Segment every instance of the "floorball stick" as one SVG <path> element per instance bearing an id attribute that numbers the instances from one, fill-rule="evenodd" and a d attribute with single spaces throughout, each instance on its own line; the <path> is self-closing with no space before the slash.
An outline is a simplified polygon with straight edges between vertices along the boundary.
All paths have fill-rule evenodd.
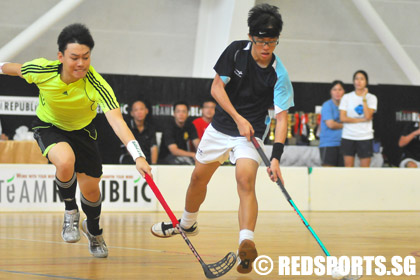
<path id="1" fill-rule="evenodd" d="M 276 182 L 278 186 L 279 186 L 285 197 L 289 203 L 293 208 L 300 218 L 306 227 L 310 232 L 315 239 L 318 244 L 321 248 L 326 256 L 331 256 L 330 254 L 320 239 L 312 228 L 307 221 L 295 204 L 281 181 L 279 177 Z M 251 141 L 255 147 L 260 156 L 267 167 L 270 167 L 271 165 L 269 160 L 259 144 L 254 136 L 251 136 Z M 362 278 L 358 275 L 348 275 L 343 278 L 340 279 L 346 280 L 350 280 Z"/>
<path id="2" fill-rule="evenodd" d="M 151 177 L 147 173 L 144 178 L 148 184 L 163 207 L 171 220 L 174 228 L 178 230 L 185 241 L 194 255 L 200 263 L 203 269 L 204 273 L 206 277 L 211 279 L 220 277 L 230 271 L 235 264 L 237 256 L 234 252 L 229 252 L 224 258 L 217 262 L 212 264 L 206 264 L 202 259 L 180 226 L 179 222 L 167 204 L 161 193 Z"/>

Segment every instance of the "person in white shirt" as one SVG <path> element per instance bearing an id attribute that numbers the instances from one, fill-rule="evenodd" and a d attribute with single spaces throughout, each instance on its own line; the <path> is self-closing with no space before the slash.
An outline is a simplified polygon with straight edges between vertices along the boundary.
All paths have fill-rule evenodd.
<path id="1" fill-rule="evenodd" d="M 373 127 L 372 123 L 373 115 L 377 109 L 377 100 L 376 96 L 368 92 L 368 76 L 366 72 L 362 70 L 357 70 L 353 76 L 353 81 L 355 90 L 344 95 L 339 105 L 340 115 L 340 119 L 343 124 L 342 138 L 341 143 L 341 149 L 344 156 L 344 161 L 345 167 L 353 167 L 356 153 L 360 159 L 360 167 L 369 167 L 371 159 L 373 155 Z"/>

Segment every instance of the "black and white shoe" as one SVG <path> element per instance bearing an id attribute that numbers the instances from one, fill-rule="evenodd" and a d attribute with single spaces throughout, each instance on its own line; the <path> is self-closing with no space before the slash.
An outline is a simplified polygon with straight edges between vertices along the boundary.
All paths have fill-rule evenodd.
<path id="1" fill-rule="evenodd" d="M 152 226 L 151 228 L 151 232 L 154 236 L 162 238 L 165 238 L 180 234 L 179 230 L 178 229 L 173 227 L 173 223 L 171 222 L 160 222 L 162 223 L 157 223 Z M 193 236 L 197 235 L 199 231 L 197 222 L 196 222 L 188 229 L 186 229 L 182 228 L 185 233 L 189 236 Z"/>

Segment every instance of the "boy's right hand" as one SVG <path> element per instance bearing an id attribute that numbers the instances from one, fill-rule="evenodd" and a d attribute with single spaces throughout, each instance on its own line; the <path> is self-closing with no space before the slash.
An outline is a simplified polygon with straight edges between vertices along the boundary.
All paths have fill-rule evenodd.
<path id="1" fill-rule="evenodd" d="M 240 135 L 246 137 L 248 141 L 251 141 L 251 136 L 255 135 L 254 134 L 254 130 L 252 126 L 249 122 L 249 121 L 242 117 L 241 116 L 237 122 L 236 122 Z"/>

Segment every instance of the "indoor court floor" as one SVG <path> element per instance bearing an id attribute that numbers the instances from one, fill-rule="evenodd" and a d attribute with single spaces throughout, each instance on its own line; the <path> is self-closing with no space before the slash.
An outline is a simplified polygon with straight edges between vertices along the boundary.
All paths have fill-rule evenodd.
<path id="1" fill-rule="evenodd" d="M 150 232 L 150 225 L 168 219 L 165 213 L 138 212 L 134 213 L 102 213 L 101 224 L 104 229 L 104 237 L 109 249 L 109 257 L 104 259 L 92 258 L 89 253 L 85 236 L 76 244 L 64 243 L 61 238 L 62 213 L 12 213 L 2 212 L 0 216 L 0 278 L 5 280 L 14 279 L 74 279 L 78 280 L 93 279 L 206 279 L 200 265 L 180 236 L 163 239 L 154 237 Z M 386 256 L 388 268 L 392 256 L 415 256 L 417 263 L 420 259 L 420 212 L 304 212 L 303 214 L 331 254 L 337 256 Z M 235 268 L 219 279 L 247 280 L 252 279 L 333 279 L 329 276 L 277 276 L 278 256 L 314 256 L 323 255 L 322 250 L 294 212 L 259 212 L 255 240 L 259 254 L 271 257 L 274 261 L 274 269 L 268 276 L 261 276 L 254 272 L 244 275 L 237 273 Z M 201 212 L 198 219 L 200 234 L 189 238 L 206 263 L 214 263 L 231 251 L 236 253 L 238 245 L 238 225 L 236 212 Z M 420 279 L 420 268 L 418 267 L 416 276 L 365 276 L 361 279 Z"/>

